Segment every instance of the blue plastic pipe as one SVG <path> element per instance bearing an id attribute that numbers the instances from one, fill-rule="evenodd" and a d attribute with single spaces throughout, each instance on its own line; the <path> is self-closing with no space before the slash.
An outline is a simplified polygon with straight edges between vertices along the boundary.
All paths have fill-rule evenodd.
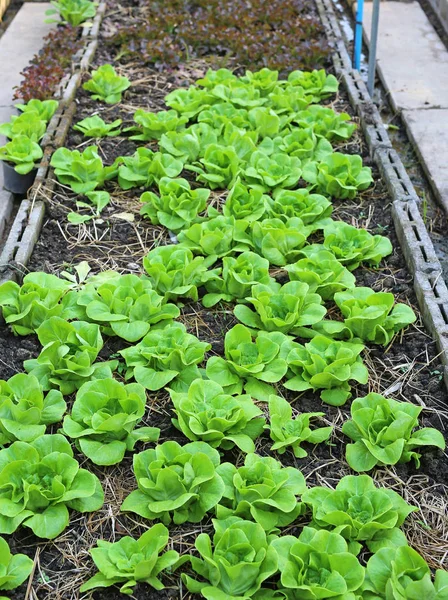
<path id="1" fill-rule="evenodd" d="M 356 21 L 355 27 L 354 50 L 354 56 L 353 63 L 354 69 L 359 70 L 361 65 L 362 40 L 363 28 L 363 20 L 364 4 L 364 0 L 358 0 L 357 4 Z"/>

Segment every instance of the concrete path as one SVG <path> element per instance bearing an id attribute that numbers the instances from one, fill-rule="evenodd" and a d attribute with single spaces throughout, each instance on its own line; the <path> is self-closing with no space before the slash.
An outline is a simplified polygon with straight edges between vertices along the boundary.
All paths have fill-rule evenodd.
<path id="1" fill-rule="evenodd" d="M 31 3 L 24 3 L 4 34 L 0 39 L 0 123 L 7 122 L 12 114 L 17 114 L 13 100 L 14 86 L 19 85 L 22 79 L 20 72 L 24 69 L 35 54 L 42 48 L 44 36 L 48 34 L 54 25 L 45 23 L 45 11 L 52 6 L 48 3 Z M 3 190 L 3 176 L 2 169 L 0 169 L 0 231 L 2 227 L 1 219 L 5 204 L 10 202 L 9 193 Z M 4 139 L 0 139 L 0 143 L 4 144 Z"/>
<path id="2" fill-rule="evenodd" d="M 22 79 L 20 72 L 26 67 L 33 56 L 41 49 L 43 44 L 42 40 L 44 36 L 48 34 L 55 25 L 44 23 L 48 17 L 44 13 L 52 6 L 48 3 L 40 3 L 30 2 L 23 5 L 0 40 L 0 71 L 2 84 L 0 91 L 0 106 L 3 107 L 12 105 L 13 87 L 20 84 Z"/>
<path id="3" fill-rule="evenodd" d="M 390 100 L 395 110 L 400 111 L 407 130 L 437 197 L 448 213 L 448 52 L 421 8 L 418 2 L 401 2 L 389 1 L 381 3 L 379 35 L 377 56 L 378 60 L 378 72 L 386 89 L 390 95 Z M 372 3 L 368 1 L 365 5 L 365 39 L 369 42 L 372 10 Z"/>

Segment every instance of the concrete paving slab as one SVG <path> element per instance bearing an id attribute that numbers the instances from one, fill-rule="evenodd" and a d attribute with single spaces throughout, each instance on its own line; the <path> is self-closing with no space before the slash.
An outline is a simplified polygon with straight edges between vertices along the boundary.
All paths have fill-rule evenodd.
<path id="1" fill-rule="evenodd" d="M 381 3 L 378 51 L 378 68 L 382 79 L 390 93 L 391 101 L 395 109 L 404 109 L 408 110 L 433 107 L 448 108 L 448 52 L 420 6 L 417 2 L 405 2 L 389 1 Z M 365 5 L 365 36 L 368 41 L 370 35 L 372 8 L 372 3 L 368 1 Z"/>
<path id="2" fill-rule="evenodd" d="M 429 109 L 425 110 L 405 111 L 402 114 L 408 134 L 412 141 L 427 175 L 440 203 L 448 212 L 448 109 Z"/>

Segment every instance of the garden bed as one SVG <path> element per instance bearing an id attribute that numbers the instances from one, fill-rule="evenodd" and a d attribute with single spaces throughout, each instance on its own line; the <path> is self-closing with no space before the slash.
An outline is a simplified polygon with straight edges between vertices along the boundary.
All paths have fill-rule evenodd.
<path id="1" fill-rule="evenodd" d="M 68 223 L 67 214 L 75 209 L 75 195 L 67 188 L 57 183 L 46 191 L 45 181 L 39 192 L 47 207 L 43 228 L 28 265 L 30 271 L 44 271 L 56 274 L 81 261 L 87 261 L 94 272 L 112 269 L 125 273 L 142 273 L 142 258 L 153 248 L 171 241 L 166 228 L 152 225 L 141 217 L 139 197 L 144 189 L 121 190 L 115 182 L 107 182 L 105 189 L 111 193 L 112 202 L 103 212 L 101 220 L 78 225 Z M 36 569 L 31 589 L 40 600 L 71 600 L 77 598 L 79 586 L 93 573 L 88 551 L 99 538 L 114 541 L 123 535 L 139 536 L 147 527 L 147 522 L 135 516 L 120 513 L 120 504 L 135 485 L 130 455 L 115 467 L 96 467 L 75 451 L 76 459 L 99 477 L 106 495 L 103 509 L 86 515 L 72 515 L 69 527 L 55 541 L 45 542 L 21 530 L 9 537 L 10 549 L 26 553 L 35 560 Z M 99 48 L 92 63 L 94 68 L 106 63 L 115 64 L 117 71 L 131 80 L 132 84 L 120 103 L 109 107 L 94 101 L 86 91 L 78 89 L 73 124 L 97 112 L 107 122 L 120 118 L 124 125 L 132 125 L 134 111 L 139 108 L 152 111 L 165 110 L 164 97 L 172 90 L 192 84 L 210 68 L 235 68 L 240 75 L 245 71 L 236 61 L 218 55 L 198 57 L 177 66 L 150 66 L 133 55 L 117 61 L 116 49 L 106 43 L 124 19 L 139 17 L 133 2 L 110 6 L 100 32 Z M 448 438 L 447 426 L 448 416 L 446 389 L 443 384 L 443 371 L 435 345 L 419 318 L 387 347 L 369 346 L 363 354 L 369 373 L 369 384 L 352 386 L 353 399 L 372 391 L 422 406 L 421 425 L 438 428 Z M 375 469 L 371 474 L 379 485 L 395 490 L 408 502 L 419 507 L 419 511 L 410 515 L 403 528 L 410 543 L 434 569 L 448 567 L 448 544 L 446 536 L 446 492 L 448 488 L 448 457 L 441 451 L 424 449 L 419 470 L 412 463 Z M 335 149 L 348 154 L 361 154 L 364 164 L 373 168 L 374 185 L 357 196 L 356 200 L 334 201 L 332 217 L 391 238 L 394 250 L 377 268 L 360 267 L 354 271 L 358 285 L 393 293 L 397 302 L 409 304 L 419 312 L 410 276 L 394 228 L 391 197 L 371 158 L 361 131 L 357 130 L 349 142 L 337 144 Z M 300 412 L 326 412 L 321 424 L 335 426 L 330 443 L 307 447 L 307 458 L 295 459 L 290 451 L 280 457 L 270 451 L 271 441 L 266 433 L 256 441 L 256 452 L 263 456 L 277 456 L 284 466 L 295 466 L 306 476 L 308 486 L 323 485 L 334 487 L 340 478 L 352 472 L 344 460 L 346 439 L 341 431 L 342 424 L 350 418 L 350 404 L 337 408 L 322 403 L 317 393 L 306 392 L 299 394 L 282 388 L 282 394 Z M 237 323 L 230 305 L 223 303 L 206 310 L 200 302 L 183 305 L 180 319 L 190 333 L 212 344 L 210 355 L 222 355 L 224 334 Z M 6 379 L 22 369 L 23 360 L 39 355 L 40 345 L 35 336 L 16 337 L 3 326 L 0 330 L 0 378 Z M 188 440 L 171 424 L 172 408 L 168 392 L 148 393 L 147 411 L 142 424 L 161 427 L 160 443 L 174 439 L 182 444 Z M 207 517 L 198 525 L 169 526 L 172 547 L 182 553 L 191 552 L 198 532 L 212 532 L 211 520 Z M 133 154 L 138 145 L 126 137 L 100 139 L 98 147 L 105 164 L 111 165 L 117 156 Z M 138 586 L 133 596 L 139 600 L 157 598 L 200 598 L 179 587 L 179 576 L 166 578 L 167 590 L 156 592 L 146 586 Z M 346 89 L 341 87 L 337 95 L 325 103 L 339 112 L 346 111 L 358 122 Z M 126 345 L 121 338 L 106 338 L 100 357 L 106 360 Z M 71 150 L 85 148 L 86 140 L 72 128 L 64 145 Z M 93 598 L 102 600 L 122 597 L 116 588 L 95 593 Z M 13 600 L 33 599 L 25 584 L 10 595 Z M 224 459 L 240 466 L 245 458 L 239 451 L 225 452 Z M 297 535 L 299 526 L 308 520 L 300 520 L 283 531 Z M 212 204 L 222 204 L 223 192 L 212 192 Z M 277 268 L 270 271 L 281 279 L 283 273 Z"/>

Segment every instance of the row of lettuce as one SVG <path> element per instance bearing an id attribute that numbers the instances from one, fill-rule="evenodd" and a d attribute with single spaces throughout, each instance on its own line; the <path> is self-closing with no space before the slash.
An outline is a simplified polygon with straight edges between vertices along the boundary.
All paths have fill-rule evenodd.
<path id="1" fill-rule="evenodd" d="M 164 551 L 169 541 L 169 531 L 163 523 L 154 524 L 138 539 L 126 536 L 113 543 L 101 540 L 91 553 L 99 572 L 81 586 L 81 593 L 118 584 L 123 594 L 131 595 L 137 583 L 145 582 L 160 591 L 164 586 L 159 577 L 189 562 L 195 577 L 182 572 L 182 579 L 190 591 L 212 600 L 251 598 L 262 600 L 278 598 L 345 598 L 349 599 L 410 598 L 420 597 L 441 600 L 446 599 L 447 573 L 438 569 L 433 583 L 427 563 L 408 545 L 399 527 L 415 507 L 409 506 L 395 491 L 377 488 L 369 475 L 347 476 L 340 480 L 335 490 L 322 487 L 307 489 L 301 472 L 293 467 L 282 468 L 273 458 L 248 454 L 244 466 L 238 469 L 230 463 L 221 464 L 213 478 L 208 479 L 200 498 L 187 514 L 181 508 L 173 514 L 179 523 L 190 517 L 200 519 L 206 505 L 219 502 L 222 493 L 224 499 L 217 509 L 218 518 L 213 520 L 214 536 L 202 532 L 195 540 L 197 555 L 180 555 L 174 550 Z M 175 442 L 166 442 L 162 446 L 142 453 L 136 466 L 143 471 L 151 472 L 168 460 L 178 457 L 177 468 L 191 469 L 201 477 L 211 465 L 219 463 L 219 453 L 205 443 L 195 442 L 182 447 Z M 21 583 L 33 569 L 33 561 L 22 554 L 11 555 L 5 541 L 1 537 L 0 583 L 4 589 L 10 589 Z M 81 498 L 76 488 L 76 482 L 84 478 L 84 487 L 98 485 L 94 475 L 80 468 L 74 477 L 72 499 L 67 503 L 72 508 L 94 510 L 95 494 Z M 257 483 L 247 486 L 236 510 L 232 509 L 226 488 L 252 480 L 262 475 L 265 487 L 275 491 L 270 499 L 259 496 Z M 302 528 L 299 536 L 279 535 L 280 529 L 298 518 L 307 506 L 312 508 L 312 522 Z M 55 435 L 50 442 L 67 464 L 73 460 L 70 446 L 63 436 Z M 29 447 L 39 456 L 45 455 L 48 436 L 43 436 Z M 359 561 L 358 554 L 367 547 L 373 554 L 364 568 Z M 278 581 L 278 589 L 262 587 L 268 581 Z M 161 516 L 155 512 L 147 517 L 153 519 Z M 297 502 L 297 494 L 302 495 L 302 502 Z M 199 460 L 203 473 L 198 472 Z M 148 452 L 158 456 L 144 456 Z"/>
<path id="2" fill-rule="evenodd" d="M 337 598 L 346 600 L 387 598 L 446 598 L 447 574 L 438 570 L 433 583 L 427 563 L 408 545 L 400 527 L 413 508 L 392 490 L 377 488 L 368 475 L 346 476 L 335 489 L 307 488 L 301 471 L 255 453 L 257 439 L 267 431 L 278 456 L 291 450 L 298 459 L 308 455 L 302 445 L 328 441 L 333 427 L 318 426 L 323 413 L 296 413 L 280 391 L 318 391 L 324 403 L 341 407 L 351 396 L 351 382 L 368 383 L 368 372 L 361 357 L 366 344 L 389 345 L 397 333 L 416 319 L 410 306 L 395 303 L 393 294 L 357 286 L 353 271 L 362 264 L 375 266 L 393 250 L 389 239 L 332 219 L 332 199 L 353 199 L 373 182 L 360 157 L 333 151 L 332 143 L 348 141 L 355 128 L 348 116 L 316 103 L 337 92 L 337 81 L 323 72 L 293 72 L 285 82 L 268 69 L 238 77 L 224 68 L 206 76 L 188 89 L 175 90 L 165 98 L 170 110 L 153 113 L 136 110 L 133 127 L 121 130 L 121 120 L 107 124 L 96 114 L 74 126 L 88 137 L 126 135 L 147 145 L 105 167 L 95 145 L 81 152 L 60 148 L 51 160 L 58 182 L 72 189 L 79 212 L 69 213 L 70 222 L 79 225 L 98 217 L 109 202 L 114 179 L 123 190 L 155 187 L 142 193 L 142 216 L 176 234 L 178 243 L 155 248 L 143 259 L 144 276 L 107 271 L 92 275 L 86 262 L 59 276 L 30 272 L 21 285 L 9 281 L 0 287 L 0 304 L 6 322 L 18 336 L 36 333 L 43 350 L 23 365 L 26 372 L 0 382 L 0 531 L 9 534 L 26 525 L 40 538 L 55 539 L 69 524 L 69 509 L 85 512 L 100 510 L 105 498 L 99 479 L 76 462 L 70 442 L 93 463 L 103 466 L 117 464 L 140 442 L 159 442 L 160 429 L 143 425 L 148 391 L 168 390 L 173 407 L 173 423 L 190 442 L 165 441 L 134 455 L 134 472 L 138 488 L 123 501 L 121 509 L 158 522 L 137 540 L 126 537 L 115 543 L 100 541 L 91 553 L 99 572 L 80 591 L 119 584 L 126 595 L 142 580 L 161 590 L 159 575 L 188 561 L 198 579 L 182 573 L 187 589 L 208 599 Z M 358 473 L 414 459 L 418 467 L 421 446 L 446 447 L 440 431 L 419 427 L 420 407 L 372 393 L 352 401 L 350 418 L 341 430 L 353 442 L 346 445 L 346 461 Z M 182 303 L 200 300 L 206 308 L 223 301 L 230 303 L 239 322 L 225 334 L 224 356 L 206 356 L 212 346 L 191 334 L 180 321 Z M 169 524 L 196 523 L 213 514 L 214 537 L 201 533 L 194 542 L 201 558 L 166 551 Z M 131 83 L 107 64 L 95 71 L 84 87 L 99 100 L 113 105 Z M 13 589 L 28 576 L 33 565 L 22 555 L 11 556 L 5 549 L 4 569 L 0 561 L 0 589 Z M 121 338 L 125 347 L 107 361 L 98 360 L 105 335 Z M 235 448 L 246 455 L 243 467 L 221 461 L 220 452 Z M 298 537 L 282 534 L 282 528 L 306 523 Z M 365 546 L 373 555 L 364 568 L 357 557 Z M 46 434 L 47 426 L 63 422 L 58 434 Z M 77 393 L 69 414 L 64 396 Z M 229 189 L 224 201 L 212 190 Z M 180 176 L 194 173 L 195 184 Z"/>

